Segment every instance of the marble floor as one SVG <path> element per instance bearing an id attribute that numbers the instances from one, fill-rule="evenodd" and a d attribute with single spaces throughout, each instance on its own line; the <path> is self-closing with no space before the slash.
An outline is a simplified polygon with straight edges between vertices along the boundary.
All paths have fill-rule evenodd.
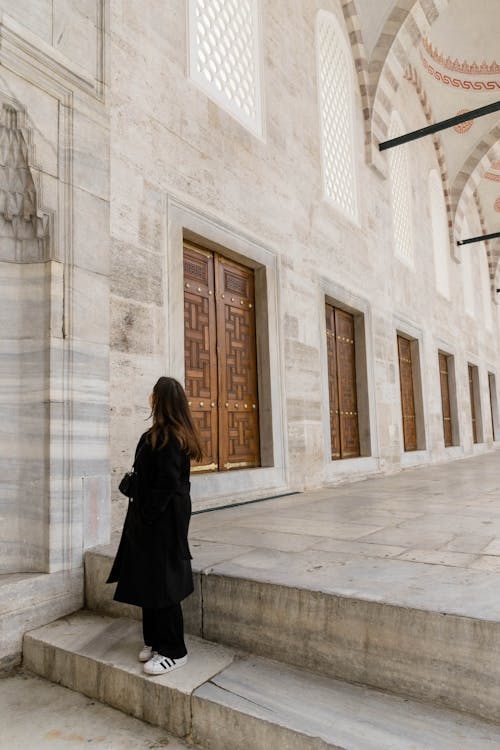
<path id="1" fill-rule="evenodd" d="M 406 470 L 396 474 L 261 502 L 193 515 L 190 538 L 195 569 L 333 593 L 431 610 L 495 620 L 500 618 L 500 455 L 497 451 L 479 456 L 429 467 Z"/>

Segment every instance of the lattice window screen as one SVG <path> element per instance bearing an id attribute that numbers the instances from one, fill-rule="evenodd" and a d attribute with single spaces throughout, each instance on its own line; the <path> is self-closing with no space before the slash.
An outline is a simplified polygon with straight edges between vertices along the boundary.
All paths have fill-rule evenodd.
<path id="1" fill-rule="evenodd" d="M 390 176 L 393 220 L 393 231 L 395 252 L 397 256 L 413 265 L 413 248 L 411 224 L 411 195 L 409 163 L 407 145 L 401 145 L 391 149 L 389 153 Z M 392 115 L 388 138 L 393 138 L 406 132 L 400 117 L 395 111 Z"/>
<path id="2" fill-rule="evenodd" d="M 474 287 L 473 268 L 471 254 L 471 245 L 465 245 L 461 247 L 461 263 L 462 277 L 464 296 L 464 308 L 466 313 L 473 317 L 475 316 L 474 293 Z M 466 219 L 463 225 L 463 237 L 470 237 L 470 227 Z"/>
<path id="3" fill-rule="evenodd" d="M 322 144 L 323 178 L 325 195 L 336 203 L 350 216 L 356 217 L 356 188 L 355 183 L 353 125 L 352 109 L 353 95 L 350 68 L 352 64 L 345 40 L 335 17 L 328 13 L 319 13 L 317 30 L 319 91 Z"/>
<path id="4" fill-rule="evenodd" d="M 260 57 L 258 0 L 189 0 L 190 56 L 190 75 L 214 101 L 227 110 L 250 129 L 258 134 L 262 134 L 262 115 L 260 81 Z"/>
<path id="5" fill-rule="evenodd" d="M 432 230 L 436 286 L 437 290 L 446 297 L 449 298 L 449 282 L 448 263 L 450 243 L 449 244 L 448 221 L 447 214 L 441 179 L 437 171 L 433 169 L 429 174 L 429 196 Z"/>
<path id="6" fill-rule="evenodd" d="M 476 246 L 476 251 L 480 266 L 481 280 L 481 290 L 483 301 L 483 305 L 484 321 L 486 329 L 490 331 L 492 330 L 492 305 L 490 285 L 490 278 L 486 246 L 483 241 Z"/>

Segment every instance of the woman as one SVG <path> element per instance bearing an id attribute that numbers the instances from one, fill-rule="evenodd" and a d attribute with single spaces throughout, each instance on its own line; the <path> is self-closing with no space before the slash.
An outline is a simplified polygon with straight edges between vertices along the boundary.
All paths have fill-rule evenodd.
<path id="1" fill-rule="evenodd" d="M 107 582 L 118 582 L 114 596 L 114 600 L 142 607 L 144 646 L 139 654 L 139 660 L 144 663 L 144 671 L 150 675 L 165 674 L 187 663 L 187 652 L 184 640 L 182 611 L 180 602 L 193 592 L 191 557 L 188 542 L 188 531 L 191 512 L 190 487 L 190 458 L 200 460 L 202 456 L 200 441 L 192 419 L 184 390 L 178 381 L 169 377 L 161 377 L 155 385 L 150 398 L 152 427 L 141 436 L 136 449 L 134 467 L 136 476 L 134 494 L 130 499 L 121 539 L 113 566 Z"/>

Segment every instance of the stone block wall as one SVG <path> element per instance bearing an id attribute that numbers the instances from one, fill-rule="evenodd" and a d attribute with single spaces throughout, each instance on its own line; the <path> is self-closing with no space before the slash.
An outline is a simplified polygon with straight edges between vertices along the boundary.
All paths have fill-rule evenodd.
<path id="1" fill-rule="evenodd" d="M 453 458 L 473 452 L 466 362 L 479 363 L 483 388 L 484 442 L 476 451 L 492 445 L 486 386 L 487 369 L 498 367 L 498 322 L 495 315 L 493 335 L 485 331 L 480 309 L 474 319 L 464 315 L 460 266 L 449 257 L 450 300 L 436 293 L 427 180 L 429 171 L 438 168 L 433 142 L 424 139 L 408 146 L 412 178 L 411 196 L 414 267 L 409 268 L 394 256 L 389 181 L 364 162 L 362 102 L 357 91 L 354 116 L 359 219 L 353 222 L 322 196 L 316 57 L 313 34 L 318 10 L 330 10 L 344 23 L 339 2 L 303 1 L 291 11 L 289 3 L 263 0 L 261 5 L 264 135 L 259 139 L 213 101 L 189 78 L 185 3 L 174 0 L 142 7 L 112 3 L 110 21 L 111 194 L 112 273 L 111 278 L 111 451 L 113 471 L 113 527 L 120 525 L 125 507 L 116 490 L 116 480 L 130 462 L 135 442 L 147 424 L 147 396 L 157 376 L 166 373 L 183 378 L 181 317 L 176 311 L 181 302 L 182 229 L 198 225 L 198 236 L 245 257 L 241 248 L 246 242 L 260 247 L 275 259 L 276 281 L 271 293 L 277 305 L 278 329 L 272 344 L 280 361 L 273 396 L 280 404 L 283 431 L 278 470 L 261 482 L 255 478 L 262 469 L 229 473 L 214 480 L 195 476 L 192 491 L 199 508 L 210 502 L 274 493 L 278 487 L 301 489 L 375 471 L 393 471 L 409 465 Z M 325 384 L 324 295 L 364 312 L 371 456 L 333 463 L 328 458 L 328 407 Z M 397 329 L 419 341 L 424 447 L 412 454 L 403 452 L 399 376 L 396 339 Z M 460 447 L 444 449 L 437 349 L 455 355 Z M 392 105 L 401 112 L 408 130 L 427 124 L 412 83 L 403 80 Z M 192 218 L 184 223 L 168 207 L 175 204 Z M 475 274 L 475 294 L 480 298 L 479 274 Z"/>
<path id="2" fill-rule="evenodd" d="M 450 298 L 436 292 L 428 186 L 428 172 L 439 167 L 431 140 L 408 145 L 414 263 L 411 268 L 394 256 L 390 189 L 386 175 L 365 163 L 365 125 L 359 88 L 355 88 L 353 126 L 358 214 L 353 220 L 323 196 L 315 23 L 319 10 L 330 11 L 345 26 L 340 0 L 305 0 L 298 4 L 260 0 L 263 133 L 258 137 L 209 97 L 189 76 L 186 2 L 93 2 L 0 0 L 0 97 L 23 115 L 30 143 L 28 163 L 42 225 L 43 253 L 19 257 L 7 234 L 0 254 L 0 283 L 5 291 L 1 309 L 10 325 L 1 343 L 5 386 L 0 403 L 5 426 L 0 439 L 13 473 L 5 500 L 9 518 L 5 539 L 17 559 L 6 570 L 57 570 L 81 564 L 82 550 L 107 539 L 110 527 L 120 527 L 126 505 L 117 490 L 118 478 L 130 466 L 135 442 L 148 423 L 148 394 L 157 377 L 166 373 L 183 379 L 182 290 L 182 235 L 202 241 L 257 269 L 260 301 L 258 319 L 266 467 L 193 478 L 193 496 L 197 507 L 312 487 L 378 471 L 390 472 L 414 464 L 454 458 L 493 447 L 486 378 L 499 367 L 498 316 L 493 310 L 493 330 L 486 330 L 482 305 L 476 305 L 474 318 L 464 313 L 462 269 L 449 252 Z M 325 298 L 358 312 L 358 325 L 364 326 L 363 387 L 365 447 L 361 458 L 337 462 L 329 460 L 329 415 L 324 312 Z M 396 332 L 405 333 L 418 342 L 421 424 L 419 451 L 404 453 Z M 437 349 L 455 357 L 459 446 L 444 449 Z M 412 82 L 402 80 L 392 102 L 409 130 L 427 123 Z M 467 363 L 479 366 L 484 430 L 482 445 L 472 446 Z M 372 22 L 373 9 L 363 0 L 357 4 L 365 28 Z M 478 263 L 474 267 L 474 297 L 482 299 Z M 479 221 L 471 208 L 470 227 Z"/>

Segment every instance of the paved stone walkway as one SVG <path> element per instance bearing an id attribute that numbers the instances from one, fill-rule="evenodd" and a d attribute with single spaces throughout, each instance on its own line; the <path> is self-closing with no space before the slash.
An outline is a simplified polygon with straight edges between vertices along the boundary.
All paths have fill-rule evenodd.
<path id="1" fill-rule="evenodd" d="M 407 470 L 397 474 L 243 506 L 203 513 L 193 517 L 190 536 L 195 568 L 248 578 L 421 608 L 495 620 L 500 619 L 500 453 L 494 452 L 475 457 L 424 468 Z"/>
<path id="2" fill-rule="evenodd" d="M 172 737 L 163 730 L 152 726 L 73 691 L 23 672 L 15 672 L 0 679 L 0 750 L 73 750 L 84 747 L 106 750 L 187 750 L 187 745 L 177 738 Z"/>

